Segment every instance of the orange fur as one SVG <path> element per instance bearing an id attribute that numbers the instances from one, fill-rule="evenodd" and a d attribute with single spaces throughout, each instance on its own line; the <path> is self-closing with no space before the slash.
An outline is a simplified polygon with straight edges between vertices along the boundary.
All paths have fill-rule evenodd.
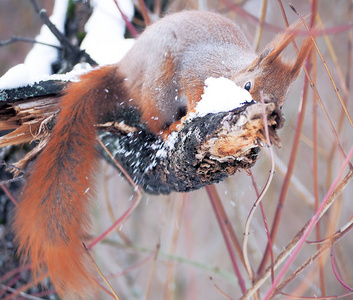
<path id="1" fill-rule="evenodd" d="M 47 270 L 52 281 L 58 293 L 62 295 L 68 293 L 73 297 L 85 295 L 89 287 L 95 284 L 87 267 L 87 258 L 82 242 L 87 236 L 89 225 L 88 213 L 90 200 L 94 193 L 92 189 L 94 178 L 93 172 L 96 166 L 97 158 L 95 147 L 96 143 L 96 135 L 94 127 L 96 121 L 95 91 L 102 83 L 102 77 L 112 70 L 106 68 L 92 72 L 83 76 L 81 82 L 71 85 L 62 100 L 60 113 L 47 145 L 35 162 L 30 172 L 22 193 L 23 197 L 16 214 L 14 224 L 20 251 L 24 253 L 30 259 L 34 273 L 38 275 Z"/>

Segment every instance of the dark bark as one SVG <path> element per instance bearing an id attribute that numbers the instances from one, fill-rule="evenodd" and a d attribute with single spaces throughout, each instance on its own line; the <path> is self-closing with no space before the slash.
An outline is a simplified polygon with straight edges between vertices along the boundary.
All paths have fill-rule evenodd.
<path id="1" fill-rule="evenodd" d="M 117 124 L 112 121 L 111 125 L 103 124 L 97 124 L 100 129 L 99 137 L 136 183 L 142 186 L 146 192 L 154 194 L 176 192 L 188 192 L 222 180 L 227 177 L 233 175 L 237 170 L 250 168 L 255 164 L 261 145 L 266 142 L 263 127 L 262 104 L 252 102 L 245 104 L 241 107 L 229 112 L 223 112 L 190 119 L 184 122 L 180 131 L 173 133 L 165 144 L 162 138 L 147 132 L 142 124 L 138 125 L 134 122 L 127 120 L 122 124 Z M 8 98 L 2 103 L 8 105 L 2 111 L 12 111 L 7 116 L 16 126 L 22 128 L 20 137 L 24 140 L 23 132 L 27 130 L 27 137 L 23 142 L 27 142 L 33 135 L 29 130 L 35 128 L 33 121 L 37 120 L 36 127 L 39 128 L 44 120 L 50 119 L 46 129 L 48 133 L 55 124 L 55 115 L 58 109 L 57 104 L 60 98 L 55 96 L 65 86 L 65 82 L 49 81 L 43 81 L 35 85 L 1 92 Z M 267 117 L 269 124 L 271 142 L 279 146 L 279 139 L 276 133 L 276 129 L 282 126 L 283 120 L 274 103 L 265 104 Z M 41 149 L 24 159 L 18 167 L 25 168 L 30 160 L 34 158 Z M 6 122 L 6 115 L 2 112 L 2 122 Z M 139 116 L 129 116 L 130 120 L 139 119 Z M 25 125 L 31 123 L 26 130 Z M 108 155 L 101 151 L 109 160 Z M 22 106 L 25 110 L 21 111 Z"/>
<path id="2" fill-rule="evenodd" d="M 37 97 L 46 96 L 57 95 L 63 90 L 67 83 L 66 81 L 54 80 L 49 80 L 45 81 L 41 81 L 32 85 L 10 89 L 0 90 L 0 108 L 6 104 L 8 106 L 9 104 L 19 100 L 23 100 Z"/>
<path id="3" fill-rule="evenodd" d="M 142 186 L 145 191 L 154 194 L 162 193 L 166 194 L 172 191 L 186 192 L 198 189 L 210 184 L 218 182 L 240 170 L 250 168 L 255 164 L 260 149 L 260 145 L 264 143 L 264 136 L 262 124 L 261 104 L 250 103 L 232 111 L 206 115 L 202 118 L 198 117 L 185 122 L 181 130 L 165 143 L 161 138 L 147 133 L 140 129 L 133 132 L 126 133 L 112 128 L 109 132 L 101 132 L 100 137 L 105 145 L 136 183 Z M 270 125 L 270 134 L 272 142 L 279 146 L 279 140 L 276 133 L 276 121 L 279 117 L 276 112 L 274 103 L 266 104 L 266 112 Z M 225 146 L 228 152 L 223 151 Z"/>

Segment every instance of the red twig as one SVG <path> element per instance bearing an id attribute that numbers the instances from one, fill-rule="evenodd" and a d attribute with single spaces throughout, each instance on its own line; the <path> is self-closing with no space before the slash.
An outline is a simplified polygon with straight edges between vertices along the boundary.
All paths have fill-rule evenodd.
<path id="1" fill-rule="evenodd" d="M 152 251 L 147 257 L 131 266 L 118 273 L 111 274 L 105 277 L 108 279 L 119 277 L 129 273 L 140 267 L 145 264 L 155 256 L 155 251 Z"/>
<path id="2" fill-rule="evenodd" d="M 131 33 L 134 38 L 137 38 L 138 36 L 138 34 L 136 30 L 132 24 L 125 15 L 120 8 L 117 2 L 117 0 L 114 0 L 115 3 L 118 9 L 121 14 L 124 21 L 128 29 Z"/>
<path id="3" fill-rule="evenodd" d="M 314 215 L 310 220 L 307 227 L 304 232 L 300 240 L 286 263 L 279 273 L 268 292 L 266 294 L 264 300 L 269 299 L 276 287 L 279 282 L 284 275 L 290 267 L 308 236 L 317 222 L 321 213 L 324 209 L 333 192 L 334 192 L 345 169 L 349 163 L 349 161 L 353 155 L 353 146 L 352 146 L 348 155 L 346 159 L 342 165 L 338 174 L 327 193 L 319 208 Z"/>
<path id="4" fill-rule="evenodd" d="M 271 231 L 271 239 L 273 243 L 276 238 L 282 213 L 283 206 L 289 189 L 290 184 L 290 180 L 293 173 L 299 147 L 302 129 L 303 127 L 306 108 L 308 91 L 309 87 L 309 82 L 306 76 L 304 79 L 304 85 L 299 114 L 298 113 L 297 126 L 295 132 L 291 154 L 289 160 L 287 172 L 284 181 L 281 191 L 278 203 L 275 214 L 274 221 Z M 269 255 L 269 245 L 267 245 L 263 258 L 260 265 L 258 269 L 258 274 L 261 274 L 265 268 Z M 311 70 L 310 57 L 308 57 L 305 64 L 306 69 Z"/>
<path id="5" fill-rule="evenodd" d="M 89 249 L 90 249 L 95 245 L 101 241 L 111 233 L 123 223 L 128 218 L 138 205 L 140 202 L 141 198 L 142 198 L 140 194 L 136 194 L 135 196 L 132 204 L 124 214 L 114 223 L 102 234 L 91 242 L 87 247 Z"/>
<path id="6" fill-rule="evenodd" d="M 214 287 L 219 291 L 219 293 L 227 299 L 230 300 L 232 300 L 232 298 L 222 290 L 214 280 L 211 276 L 210 279 L 213 283 Z"/>
<path id="7" fill-rule="evenodd" d="M 335 275 L 340 284 L 351 292 L 353 292 L 353 289 L 344 282 L 340 277 L 337 270 L 335 265 L 335 261 L 333 252 L 333 248 L 332 246 L 330 250 L 331 262 L 332 268 Z"/>
<path id="8" fill-rule="evenodd" d="M 121 165 L 114 157 L 107 148 L 101 140 L 101 139 L 97 138 L 98 141 L 100 145 L 124 175 L 129 182 L 134 188 L 135 195 L 134 195 L 132 204 L 128 210 L 112 225 L 101 235 L 94 240 L 89 244 L 87 248 L 90 249 L 111 233 L 123 223 L 131 214 L 138 205 L 140 203 L 142 196 L 142 192 L 140 187 L 133 181 L 131 177 Z"/>
<path id="9" fill-rule="evenodd" d="M 18 202 L 17 201 L 8 190 L 5 185 L 1 183 L 0 186 L 4 192 L 10 199 L 14 204 L 17 207 L 18 206 Z"/>
<path id="10" fill-rule="evenodd" d="M 143 0 L 138 0 L 139 6 L 145 22 L 148 27 L 151 23 L 151 22 L 148 12 L 147 8 Z"/>
<path id="11" fill-rule="evenodd" d="M 238 5 L 233 3 L 229 0 L 219 0 L 222 2 L 231 10 L 235 12 L 248 21 L 252 24 L 257 25 L 261 23 L 260 19 L 251 14 Z M 318 29 L 314 29 L 311 31 L 314 36 L 320 36 L 324 34 L 324 33 L 330 35 L 336 34 L 348 31 L 353 27 L 353 22 L 349 22 L 349 23 L 342 25 L 324 29 L 325 30 Z M 262 22 L 263 28 L 276 33 L 282 32 L 283 28 L 266 22 Z M 295 33 L 299 36 L 308 36 L 307 31 L 303 30 L 299 30 Z"/>
<path id="12" fill-rule="evenodd" d="M 237 276 L 240 288 L 243 293 L 246 291 L 245 284 L 239 269 L 234 253 L 233 249 L 230 242 L 229 236 L 228 236 L 226 227 L 223 220 L 219 209 L 216 203 L 216 197 L 220 198 L 219 197 L 215 188 L 214 185 L 210 185 L 212 186 L 206 186 L 206 190 L 208 194 L 211 201 L 212 206 L 215 213 L 226 244 L 233 266 L 235 273 Z"/>

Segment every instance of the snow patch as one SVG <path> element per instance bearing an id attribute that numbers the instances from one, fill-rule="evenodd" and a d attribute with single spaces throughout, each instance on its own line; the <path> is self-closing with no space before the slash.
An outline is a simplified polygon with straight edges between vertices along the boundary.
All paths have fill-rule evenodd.
<path id="1" fill-rule="evenodd" d="M 23 64 L 20 64 L 12 68 L 0 78 L 0 89 L 7 89 L 25 86 L 33 84 L 52 74 L 51 65 L 58 59 L 58 53 L 56 48 L 40 44 L 35 44 L 27 56 Z M 67 11 L 68 0 L 64 0 L 60 1 L 56 1 L 53 9 L 53 13 L 49 20 L 56 26 L 59 31 L 63 32 L 64 28 L 66 11 Z M 35 38 L 37 41 L 60 47 L 59 41 L 51 32 L 47 26 L 43 25 L 39 35 Z"/>
<path id="2" fill-rule="evenodd" d="M 204 93 L 201 98 L 196 107 L 196 112 L 195 116 L 202 117 L 210 113 L 216 114 L 217 113 L 230 111 L 240 107 L 247 102 L 251 102 L 252 98 L 249 92 L 243 88 L 237 85 L 232 81 L 228 79 L 223 77 L 217 78 L 210 77 L 205 80 L 205 84 Z"/>
<path id="3" fill-rule="evenodd" d="M 24 63 L 28 69 L 30 73 L 30 81 L 33 82 L 37 80 L 44 75 L 48 75 L 52 74 L 51 66 L 58 58 L 58 51 L 56 48 L 44 45 L 39 44 L 35 44 L 32 49 L 27 55 Z M 62 0 L 60 1 L 55 1 L 55 3 L 52 16 L 50 18 L 51 22 L 55 25 L 60 32 L 64 32 L 65 20 L 66 13 L 68 4 L 68 0 Z M 60 46 L 60 44 L 56 37 L 54 36 L 46 25 L 43 25 L 41 29 L 40 33 L 35 39 L 40 42 L 46 43 L 51 45 Z"/>
<path id="4" fill-rule="evenodd" d="M 79 81 L 79 76 L 88 72 L 94 69 L 87 63 L 80 63 L 75 66 L 72 71 L 65 74 L 52 74 L 54 75 L 43 74 L 33 79 L 30 68 L 24 64 L 19 64 L 8 70 L 0 79 L 0 89 L 9 89 L 27 86 L 32 85 L 41 81 L 53 80 L 70 81 Z"/>
<path id="5" fill-rule="evenodd" d="M 55 74 L 48 76 L 42 76 L 44 77 L 40 79 L 42 80 L 54 80 L 71 81 L 76 82 L 80 80 L 79 77 L 84 74 L 89 72 L 94 69 L 93 68 L 89 63 L 80 63 L 76 65 L 75 65 L 71 71 L 64 74 Z"/>
<path id="6" fill-rule="evenodd" d="M 169 150 L 173 149 L 176 141 L 177 141 L 178 137 L 178 133 L 175 131 L 171 132 L 168 136 L 166 142 L 165 140 L 165 145 Z"/>
<path id="7" fill-rule="evenodd" d="M 88 54 L 101 65 L 117 63 L 133 45 L 134 39 L 124 40 L 125 24 L 113 0 L 95 0 L 92 5 L 94 6 L 94 11 L 86 25 L 87 34 L 81 46 L 82 49 L 86 49 Z M 56 48 L 39 44 L 35 44 L 31 51 L 27 55 L 25 62 L 12 68 L 0 78 L 0 89 L 8 89 L 30 85 L 43 80 L 53 79 L 54 80 L 78 80 L 78 76 L 92 69 L 85 64 L 78 64 L 73 71 L 63 75 L 49 75 L 52 73 L 51 66 L 58 58 L 58 52 Z M 64 31 L 65 18 L 68 4 L 68 0 L 55 1 L 53 13 L 50 19 L 56 26 L 60 32 Z M 36 38 L 37 41 L 53 45 L 60 46 L 59 42 L 45 25 L 41 29 L 40 33 Z M 134 10 L 132 2 L 127 0 L 119 0 L 118 3 L 124 14 L 131 20 Z"/>
<path id="8" fill-rule="evenodd" d="M 134 39 L 124 39 L 125 29 L 125 23 L 118 9 L 113 0 L 95 0 L 92 4 L 94 9 L 92 14 L 85 26 L 87 34 L 81 45 L 81 49 L 83 49 L 100 65 L 110 64 L 118 62 L 134 44 Z M 120 0 L 118 2 L 120 8 L 126 17 L 130 20 L 132 19 L 134 12 L 132 1 Z"/>
<path id="9" fill-rule="evenodd" d="M 31 76 L 28 68 L 23 64 L 19 64 L 14 67 L 8 70 L 0 79 L 0 89 L 9 89 L 27 85 L 30 84 L 29 80 L 30 76 Z"/>

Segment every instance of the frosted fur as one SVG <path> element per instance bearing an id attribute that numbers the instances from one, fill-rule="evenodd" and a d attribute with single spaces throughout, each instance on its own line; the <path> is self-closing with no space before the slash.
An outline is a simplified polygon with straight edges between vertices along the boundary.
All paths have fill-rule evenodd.
<path id="1" fill-rule="evenodd" d="M 148 93 L 145 89 L 152 90 L 154 99 L 163 99 L 163 103 L 156 102 L 157 109 L 163 106 L 172 107 L 164 115 L 166 121 L 175 119 L 173 106 L 184 105 L 188 102 L 188 108 L 191 109 L 199 99 L 191 99 L 192 95 L 186 95 L 188 91 L 180 86 L 170 87 L 170 93 L 165 94 L 164 83 L 160 78 L 160 64 L 150 62 L 158 62 L 171 56 L 175 75 L 173 81 L 181 81 L 181 85 L 195 82 L 196 88 L 203 90 L 204 81 L 209 77 L 221 77 L 230 78 L 255 60 L 256 54 L 238 27 L 231 21 L 215 13 L 194 11 L 189 11 L 168 16 L 148 28 L 136 42 L 133 48 L 120 63 L 121 71 L 132 74 L 132 78 L 128 78 L 128 82 L 135 82 L 134 76 L 141 76 L 145 84 L 137 97 Z M 148 60 L 143 59 L 146 53 L 150 54 Z M 155 49 L 163 49 L 162 53 Z M 177 104 L 174 99 L 179 100 Z"/>

